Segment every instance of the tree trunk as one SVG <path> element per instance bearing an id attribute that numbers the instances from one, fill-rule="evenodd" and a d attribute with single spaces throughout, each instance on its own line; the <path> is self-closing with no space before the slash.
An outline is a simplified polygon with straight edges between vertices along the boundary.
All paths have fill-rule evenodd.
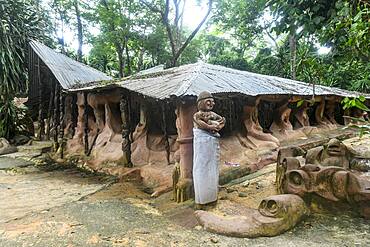
<path id="1" fill-rule="evenodd" d="M 293 29 L 290 33 L 289 37 L 290 55 L 290 63 L 291 75 L 291 79 L 295 80 L 296 78 L 296 42 L 295 29 Z"/>
<path id="2" fill-rule="evenodd" d="M 126 58 L 127 68 L 127 72 L 129 76 L 131 73 L 130 57 L 129 54 L 128 42 L 126 38 L 125 50 L 126 52 Z"/>
<path id="3" fill-rule="evenodd" d="M 82 62 L 82 54 L 83 36 L 83 31 L 82 27 L 81 16 L 77 0 L 74 1 L 74 6 L 75 10 L 77 23 L 78 37 L 78 43 L 77 60 L 80 62 Z"/>
<path id="4" fill-rule="evenodd" d="M 165 6 L 164 10 L 158 8 L 150 3 L 149 3 L 144 0 L 139 1 L 146 6 L 152 11 L 161 15 L 161 20 L 165 27 L 168 36 L 171 49 L 172 56 L 166 67 L 175 67 L 180 56 L 185 49 L 198 32 L 204 23 L 207 19 L 212 9 L 213 0 L 208 0 L 208 9 L 205 15 L 198 25 L 187 38 L 183 44 L 181 45 L 179 41 L 180 33 L 182 30 L 179 29 L 179 23 L 184 11 L 182 11 L 180 16 L 180 1 L 172 1 L 175 6 L 175 18 L 174 23 L 170 23 L 169 19 L 170 5 L 170 0 L 165 1 Z"/>
<path id="5" fill-rule="evenodd" d="M 120 44 L 116 44 L 116 49 L 118 57 L 119 63 L 119 78 L 123 78 L 124 76 L 124 62 L 123 53 L 123 49 Z"/>

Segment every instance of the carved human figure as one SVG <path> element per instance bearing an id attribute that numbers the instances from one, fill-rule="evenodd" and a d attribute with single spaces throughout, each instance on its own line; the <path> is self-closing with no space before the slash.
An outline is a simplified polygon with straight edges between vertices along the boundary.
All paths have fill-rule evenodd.
<path id="1" fill-rule="evenodd" d="M 335 118 L 335 112 L 337 107 L 340 103 L 340 98 L 338 97 L 332 96 L 334 97 L 327 97 L 325 108 L 325 114 L 327 118 L 330 122 L 332 124 L 336 126 L 339 125 Z"/>
<path id="2" fill-rule="evenodd" d="M 243 119 L 245 128 L 247 132 L 247 137 L 253 145 L 254 146 L 250 148 L 257 148 L 263 146 L 271 148 L 276 148 L 280 146 L 280 144 L 279 140 L 275 137 L 268 133 L 264 133 L 262 128 L 258 120 L 258 109 L 257 109 L 259 102 L 259 98 L 258 98 L 251 104 L 246 104 L 243 108 L 243 115 L 244 113 Z"/>
<path id="3" fill-rule="evenodd" d="M 288 106 L 288 102 L 286 102 L 276 109 L 274 113 L 274 120 L 270 127 L 271 132 L 272 131 L 274 135 L 279 136 L 283 136 L 287 135 L 287 132 L 293 130 L 293 127 L 289 120 L 291 112 L 291 110 Z"/>
<path id="4" fill-rule="evenodd" d="M 319 103 L 315 111 L 315 118 L 318 126 L 328 127 L 332 124 L 326 116 L 327 115 L 323 113 L 325 113 L 326 105 L 325 99 L 322 97 L 318 97 L 318 99 L 317 99 Z"/>
<path id="5" fill-rule="evenodd" d="M 219 172 L 218 164 L 219 162 L 219 131 L 225 126 L 225 118 L 213 112 L 212 110 L 215 104 L 213 97 L 209 92 L 203 92 L 198 95 L 197 104 L 198 112 L 195 113 L 193 117 L 194 127 L 193 131 L 194 139 L 193 145 L 194 149 L 193 162 L 193 177 L 195 197 L 195 203 L 201 205 L 212 203 L 217 201 L 218 188 Z"/>
<path id="6" fill-rule="evenodd" d="M 297 111 L 294 116 L 295 116 L 296 120 L 297 120 L 294 125 L 294 129 L 302 128 L 303 127 L 310 126 L 309 117 L 307 113 L 308 107 L 309 109 L 308 102 L 303 102 L 303 103 Z"/>

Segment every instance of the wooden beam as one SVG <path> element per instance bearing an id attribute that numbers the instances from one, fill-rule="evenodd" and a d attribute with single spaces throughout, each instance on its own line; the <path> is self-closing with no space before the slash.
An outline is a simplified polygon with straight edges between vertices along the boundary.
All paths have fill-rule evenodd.
<path id="1" fill-rule="evenodd" d="M 40 64 L 40 59 L 38 56 L 37 63 L 37 78 L 39 89 L 39 100 L 38 119 L 39 127 L 38 131 L 38 135 L 37 139 L 40 140 L 42 140 L 43 139 L 45 123 L 44 124 L 43 107 L 43 84 L 41 80 L 41 76 L 39 64 Z"/>
<path id="2" fill-rule="evenodd" d="M 60 97 L 59 103 L 60 111 L 59 109 L 60 115 L 59 113 L 60 121 L 60 125 L 59 134 L 60 142 L 59 146 L 60 152 L 60 158 L 64 159 L 64 147 L 65 143 L 64 136 L 65 123 L 64 119 L 65 113 L 65 97 L 61 89 L 59 92 L 59 99 Z"/>
<path id="3" fill-rule="evenodd" d="M 131 124 L 130 111 L 130 100 L 129 93 L 125 92 L 127 93 L 122 93 L 120 103 L 120 108 L 122 124 L 122 147 L 124 162 L 126 167 L 132 167 L 133 165 L 131 159 L 131 141 L 130 137 L 131 127 L 130 122 Z"/>
<path id="4" fill-rule="evenodd" d="M 88 96 L 87 92 L 84 92 L 84 151 L 86 155 L 88 154 L 89 150 L 88 136 L 89 132 L 88 125 L 88 105 L 87 96 Z"/>
<path id="5" fill-rule="evenodd" d="M 166 158 L 168 166 L 170 163 L 170 147 L 168 137 L 167 125 L 166 116 L 166 107 L 165 103 L 161 103 L 162 115 L 162 122 L 161 127 L 162 125 L 162 131 L 164 135 L 165 141 Z"/>
<path id="6" fill-rule="evenodd" d="M 51 125 L 52 119 L 51 121 L 53 111 L 53 107 L 54 93 L 56 85 L 57 84 L 52 82 L 54 81 L 52 79 L 51 82 L 52 87 L 50 91 L 49 103 L 47 115 L 46 132 L 46 140 L 50 140 L 50 131 Z"/>
<path id="7" fill-rule="evenodd" d="M 58 82 L 56 81 L 55 80 L 55 84 L 54 101 L 54 112 L 53 116 L 54 138 L 54 149 L 55 153 L 57 151 L 59 147 L 58 136 L 59 118 L 58 119 L 59 111 L 59 106 L 58 108 L 59 96 L 58 98 L 60 86 Z"/>

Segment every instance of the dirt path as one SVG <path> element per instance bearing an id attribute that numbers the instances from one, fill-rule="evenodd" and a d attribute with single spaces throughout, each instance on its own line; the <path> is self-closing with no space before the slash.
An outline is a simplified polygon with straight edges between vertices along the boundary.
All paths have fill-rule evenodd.
<path id="1" fill-rule="evenodd" d="M 75 169 L 68 169 L 62 170 L 46 171 L 41 168 L 33 166 L 29 166 L 25 168 L 16 168 L 8 170 L 0 170 L 0 223 L 8 222 L 13 219 L 21 218 L 28 214 L 45 210 L 68 203 L 76 201 L 105 187 L 109 182 L 98 176 L 88 176 Z"/>
<path id="2" fill-rule="evenodd" d="M 8 184 L 18 198 L 19 203 L 23 202 L 23 208 L 33 208 L 32 212 L 23 213 L 24 211 L 12 212 L 12 217 L 19 215 L 18 219 L 9 220 L 0 222 L 0 246 L 136 246 L 290 246 L 370 246 L 370 222 L 359 218 L 354 218 L 344 215 L 316 215 L 299 224 L 296 228 L 282 235 L 271 238 L 246 239 L 232 238 L 209 233 L 196 226 L 192 213 L 192 201 L 179 205 L 170 200 L 171 194 L 166 194 L 157 199 L 152 199 L 130 182 L 117 183 L 105 189 L 78 200 L 82 196 L 102 188 L 108 182 L 101 177 L 88 176 L 73 169 L 50 171 L 32 171 L 29 166 L 27 174 L 0 174 L 1 180 L 6 176 L 14 176 L 1 181 Z M 265 194 L 271 193 L 273 172 L 250 181 L 248 186 L 236 185 L 236 191 L 224 192 L 224 199 L 236 201 L 252 206 Z M 7 199 L 12 197 L 4 186 L 0 188 L 0 194 L 2 206 L 0 218 L 4 217 L 3 212 L 11 212 L 15 204 Z M 239 197 L 240 192 L 246 193 L 247 197 Z M 35 198 L 28 199 L 26 195 Z"/>

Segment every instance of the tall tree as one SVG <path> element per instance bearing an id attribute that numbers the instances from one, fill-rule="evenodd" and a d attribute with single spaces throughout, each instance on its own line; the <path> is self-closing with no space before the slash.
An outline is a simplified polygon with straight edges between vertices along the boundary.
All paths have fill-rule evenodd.
<path id="1" fill-rule="evenodd" d="M 208 8 L 203 18 L 192 32 L 182 41 L 183 34 L 184 30 L 183 29 L 182 22 L 184 15 L 186 0 L 174 0 L 171 2 L 170 0 L 160 1 L 154 1 L 150 2 L 143 0 L 139 0 L 153 12 L 159 14 L 162 24 L 165 26 L 169 41 L 172 55 L 170 60 L 167 65 L 167 67 L 173 67 L 177 65 L 179 58 L 183 52 L 187 47 L 191 41 L 199 31 L 203 25 L 206 21 L 211 12 L 212 8 L 213 0 L 208 0 Z M 169 17 L 171 12 L 173 12 L 171 16 L 173 16 L 171 21 Z"/>
<path id="2" fill-rule="evenodd" d="M 83 40 L 83 29 L 82 25 L 81 16 L 79 5 L 79 1 L 78 0 L 74 0 L 73 4 L 75 12 L 76 19 L 77 25 L 78 46 L 77 55 L 77 60 L 80 62 L 82 62 L 83 56 L 82 52 Z"/>
<path id="3" fill-rule="evenodd" d="M 130 61 L 129 40 L 133 37 L 132 33 L 136 25 L 137 17 L 141 11 L 139 6 L 136 1 L 110 0 L 101 0 L 97 7 L 98 22 L 101 28 L 102 32 L 106 33 L 107 40 L 105 41 L 112 44 L 115 48 L 117 55 L 119 66 L 119 77 L 125 77 L 125 68 L 127 74 L 130 74 Z"/>

